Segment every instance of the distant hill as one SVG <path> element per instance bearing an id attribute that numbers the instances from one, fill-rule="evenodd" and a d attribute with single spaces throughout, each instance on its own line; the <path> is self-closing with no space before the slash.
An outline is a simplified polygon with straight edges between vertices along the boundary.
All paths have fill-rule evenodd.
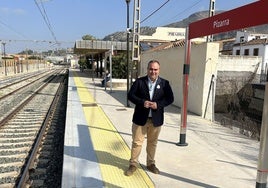
<path id="1" fill-rule="evenodd" d="M 201 12 L 197 12 L 191 15 L 187 18 L 186 18 L 181 21 L 180 21 L 163 26 L 165 27 L 169 27 L 182 28 L 186 27 L 191 23 L 208 17 L 209 13 L 209 11 L 199 11 Z M 216 15 L 217 14 L 224 12 L 225 11 L 216 11 Z"/>
<path id="2" fill-rule="evenodd" d="M 161 27 L 166 27 L 183 28 L 187 27 L 190 23 L 203 19 L 208 17 L 209 13 L 209 11 L 199 11 L 201 12 L 197 12 L 189 16 L 189 17 L 177 22 L 172 23 Z M 116 32 L 108 35 L 103 38 L 102 40 L 107 40 L 122 41 L 126 41 L 127 35 L 125 31 L 120 31 L 122 32 Z M 262 33 L 267 34 L 268 32 L 268 24 L 263 25 L 249 28 L 246 28 L 247 31 L 255 33 Z M 231 31 L 231 32 L 222 33 L 220 34 L 214 35 L 214 40 L 220 40 L 224 39 L 233 38 L 235 37 L 236 33 L 235 31 Z M 140 27 L 141 35 L 151 35 L 156 31 L 156 27 Z M 216 15 L 217 14 L 224 12 L 223 10 L 219 11 L 216 11 Z"/>
<path id="3" fill-rule="evenodd" d="M 112 40 L 116 41 L 120 41 L 122 42 L 127 40 L 127 34 L 124 30 L 123 32 L 116 32 L 106 36 L 101 40 L 107 41 L 111 41 Z M 143 35 L 151 35 L 156 32 L 156 27 L 141 27 L 140 30 L 140 34 Z"/>

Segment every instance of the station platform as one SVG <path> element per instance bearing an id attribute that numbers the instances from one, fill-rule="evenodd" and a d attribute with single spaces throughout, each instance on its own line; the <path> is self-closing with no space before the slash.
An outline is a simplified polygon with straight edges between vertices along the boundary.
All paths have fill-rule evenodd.
<path id="1" fill-rule="evenodd" d="M 180 110 L 178 107 L 171 105 L 165 109 L 165 121 L 160 134 L 156 154 L 156 166 L 160 169 L 160 174 L 154 174 L 150 172 L 145 168 L 146 162 L 146 140 L 144 143 L 142 151 L 139 159 L 140 165 L 135 173 L 131 176 L 125 176 L 124 173 L 127 169 L 129 164 L 128 162 L 130 157 L 132 116 L 134 109 L 134 104 L 126 108 L 127 101 L 126 88 L 116 88 L 114 89 L 101 87 L 101 79 L 95 78 L 86 71 L 80 73 L 78 69 L 70 69 L 69 74 L 68 99 L 64 146 L 64 156 L 62 182 L 62 188 L 97 188 L 101 187 L 128 188 L 143 188 L 147 187 L 152 188 L 195 188 L 199 187 L 214 188 L 218 187 L 227 188 L 239 187 L 248 188 L 255 187 L 256 181 L 259 146 L 259 142 L 242 135 L 231 129 L 189 113 L 187 117 L 187 124 L 186 141 L 189 146 L 177 146 L 180 134 Z"/>

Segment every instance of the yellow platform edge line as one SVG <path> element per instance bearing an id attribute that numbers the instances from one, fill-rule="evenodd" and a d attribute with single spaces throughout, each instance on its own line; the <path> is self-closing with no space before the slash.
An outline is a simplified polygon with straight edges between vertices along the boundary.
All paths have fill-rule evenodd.
<path id="1" fill-rule="evenodd" d="M 140 165 L 137 170 L 132 176 L 128 177 L 124 175 L 124 172 L 128 166 L 128 161 L 130 157 L 130 150 L 126 143 L 122 137 L 115 128 L 110 120 L 104 112 L 101 107 L 99 107 L 90 92 L 85 86 L 81 79 L 77 75 L 77 73 L 73 73 L 75 74 L 74 80 L 77 87 L 78 94 L 82 103 L 87 104 L 95 104 L 93 105 L 82 105 L 83 110 L 89 127 L 89 133 L 91 137 L 93 145 L 100 167 L 104 183 L 106 187 L 111 187 L 115 186 L 124 187 L 148 187 L 153 188 L 154 185 L 150 178 Z"/>

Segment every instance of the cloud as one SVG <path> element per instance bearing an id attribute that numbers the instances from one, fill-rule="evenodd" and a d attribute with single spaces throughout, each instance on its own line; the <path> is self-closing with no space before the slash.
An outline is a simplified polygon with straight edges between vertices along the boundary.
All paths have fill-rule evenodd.
<path id="1" fill-rule="evenodd" d="M 1 7 L 0 8 L 0 13 L 5 14 L 9 13 L 10 9 L 9 8 Z"/>
<path id="2" fill-rule="evenodd" d="M 22 15 L 26 13 L 26 11 L 22 9 L 18 8 L 14 9 L 12 9 L 5 7 L 0 7 L 0 14 L 11 15 L 9 14 L 16 15 Z"/>
<path id="3" fill-rule="evenodd" d="M 15 9 L 11 12 L 15 13 L 13 14 L 22 15 L 26 13 L 26 11 L 22 9 Z"/>

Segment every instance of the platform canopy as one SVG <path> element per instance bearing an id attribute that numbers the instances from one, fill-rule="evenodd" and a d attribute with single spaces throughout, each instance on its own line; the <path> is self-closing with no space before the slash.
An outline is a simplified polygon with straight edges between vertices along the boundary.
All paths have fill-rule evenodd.
<path id="1" fill-rule="evenodd" d="M 127 43 L 125 42 L 113 41 L 109 41 L 91 40 L 77 40 L 75 43 L 74 49 L 74 53 L 78 54 L 91 55 L 95 55 L 104 53 L 112 49 L 112 45 L 113 46 L 113 50 L 122 51 L 126 51 L 127 49 Z M 131 47 L 131 42 L 130 45 Z"/>

